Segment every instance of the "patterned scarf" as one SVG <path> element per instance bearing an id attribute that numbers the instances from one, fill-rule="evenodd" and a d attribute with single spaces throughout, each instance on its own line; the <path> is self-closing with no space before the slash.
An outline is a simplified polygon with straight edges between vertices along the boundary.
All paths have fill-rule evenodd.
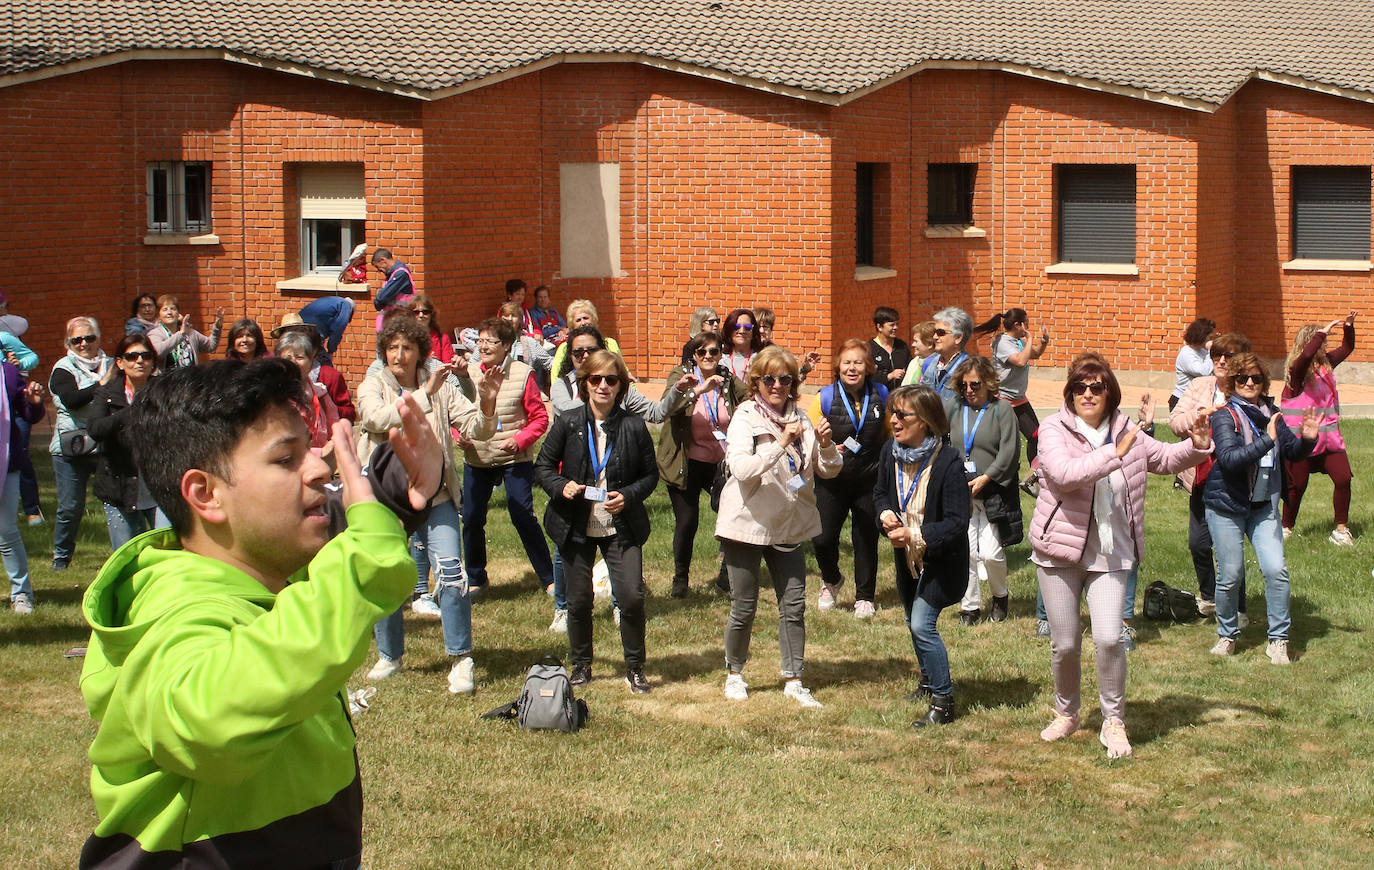
<path id="1" fill-rule="evenodd" d="M 914 447 L 904 446 L 894 439 L 892 452 L 896 460 L 904 464 L 923 464 L 935 451 L 941 442 L 933 436 L 928 436 L 920 444 Z"/>

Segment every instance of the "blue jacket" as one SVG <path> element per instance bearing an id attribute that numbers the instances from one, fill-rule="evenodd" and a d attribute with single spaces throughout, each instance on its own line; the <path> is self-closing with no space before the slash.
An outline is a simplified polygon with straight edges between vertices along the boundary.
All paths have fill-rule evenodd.
<path id="1" fill-rule="evenodd" d="M 386 280 L 378 291 L 374 299 L 374 305 L 377 310 L 381 311 L 394 304 L 397 300 L 416 294 L 411 273 L 408 266 L 397 259 L 387 274 Z"/>
<path id="2" fill-rule="evenodd" d="M 1248 514 L 1252 500 L 1251 496 L 1258 474 L 1259 459 L 1274 447 L 1274 441 L 1266 434 L 1267 420 L 1256 407 L 1240 409 L 1230 404 L 1215 411 L 1209 419 L 1214 446 L 1214 463 L 1205 481 L 1203 500 L 1205 507 L 1221 514 L 1236 517 Z M 1279 416 L 1276 431 L 1281 459 L 1293 461 L 1307 457 L 1315 446 L 1315 440 L 1299 439 Z M 1244 432 L 1239 427 L 1248 425 L 1232 414 L 1246 413 L 1260 433 L 1246 444 Z M 1282 461 L 1277 467 L 1279 492 L 1283 492 L 1285 471 Z M 1279 413 L 1267 396 L 1264 401 L 1272 414 Z"/>

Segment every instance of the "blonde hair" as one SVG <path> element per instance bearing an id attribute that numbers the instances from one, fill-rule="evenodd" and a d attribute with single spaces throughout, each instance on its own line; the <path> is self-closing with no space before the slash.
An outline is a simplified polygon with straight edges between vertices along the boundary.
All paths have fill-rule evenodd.
<path id="1" fill-rule="evenodd" d="M 594 326 L 599 326 L 599 320 L 597 311 L 594 305 L 590 300 L 584 299 L 576 299 L 569 303 L 565 313 L 566 320 L 570 326 L 573 322 L 577 311 L 585 311 L 590 317 L 590 324 Z"/>
<path id="2" fill-rule="evenodd" d="M 589 402 L 589 394 L 586 380 L 589 375 L 599 373 L 606 368 L 611 368 L 619 378 L 616 399 L 616 404 L 621 405 L 630 387 L 630 377 L 628 369 L 620 355 L 601 348 L 588 355 L 577 371 L 578 396 L 585 402 Z"/>
<path id="3" fill-rule="evenodd" d="M 1284 363 L 1284 376 L 1286 380 L 1294 364 L 1314 335 L 1322 329 L 1322 325 L 1310 323 L 1299 327 L 1295 335 L 1293 344 Z M 1319 347 L 1306 374 L 1306 380 L 1313 378 L 1315 366 L 1322 366 L 1331 369 L 1330 362 L 1324 347 Z"/>
<path id="4" fill-rule="evenodd" d="M 793 400 L 797 397 L 800 385 L 799 367 L 796 358 L 788 351 L 776 345 L 769 345 L 754 355 L 748 370 L 748 394 L 751 399 L 759 394 L 759 383 L 761 378 L 770 374 L 789 374 L 792 379 L 790 396 Z"/>

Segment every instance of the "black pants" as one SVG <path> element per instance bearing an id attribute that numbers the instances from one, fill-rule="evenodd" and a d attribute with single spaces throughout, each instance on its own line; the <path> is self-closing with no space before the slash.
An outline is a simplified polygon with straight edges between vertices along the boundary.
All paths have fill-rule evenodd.
<path id="1" fill-rule="evenodd" d="M 704 491 L 708 493 L 713 482 L 716 464 L 688 458 L 683 489 L 668 485 L 667 489 L 675 519 L 675 526 L 673 538 L 674 570 L 673 581 L 675 586 L 684 586 L 688 583 L 695 539 L 698 528 L 701 496 Z"/>
<path id="2" fill-rule="evenodd" d="M 1204 483 L 1196 480 L 1190 494 L 1189 511 L 1188 544 L 1198 583 L 1200 597 L 1207 601 L 1214 601 L 1216 576 L 1213 557 L 1212 540 L 1205 518 L 1205 510 L 1203 500 Z M 1240 612 L 1246 612 L 1245 581 L 1243 573 L 1240 580 L 1238 596 Z"/>
<path id="3" fill-rule="evenodd" d="M 813 540 L 815 553 L 824 583 L 837 586 L 842 584 L 843 578 L 839 565 L 839 538 L 847 516 L 851 518 L 851 538 L 854 554 L 855 601 L 873 601 L 876 589 L 877 553 L 879 535 L 873 499 L 874 480 L 860 479 L 842 481 L 817 479 L 815 489 L 816 500 L 821 522 L 821 533 Z"/>
<path id="4" fill-rule="evenodd" d="M 1013 407 L 1019 431 L 1026 438 L 1026 456 L 1028 464 L 1034 463 L 1038 450 L 1038 419 L 1030 402 L 1027 401 Z"/>
<path id="5" fill-rule="evenodd" d="M 571 664 L 591 664 L 593 658 L 592 610 L 594 599 L 592 572 L 598 550 L 605 557 L 613 591 L 621 613 L 620 631 L 626 667 L 642 668 L 645 662 L 645 613 L 642 568 L 642 551 L 639 546 L 627 545 L 617 536 L 585 540 L 562 548 L 569 610 L 567 623 Z"/>

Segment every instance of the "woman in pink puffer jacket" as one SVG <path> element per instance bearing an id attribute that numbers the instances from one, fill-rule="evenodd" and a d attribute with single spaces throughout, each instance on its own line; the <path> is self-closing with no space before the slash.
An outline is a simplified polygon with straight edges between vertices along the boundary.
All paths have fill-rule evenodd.
<path id="1" fill-rule="evenodd" d="M 1167 445 L 1144 434 L 1119 411 L 1121 390 L 1106 360 L 1096 353 L 1083 353 L 1070 364 L 1062 409 L 1041 424 L 1039 439 L 1040 491 L 1030 529 L 1030 543 L 1050 626 L 1056 717 L 1041 733 L 1042 740 L 1056 741 L 1078 730 L 1081 687 L 1081 657 L 1080 598 L 1087 597 L 1096 652 L 1103 723 L 1100 739 L 1111 759 L 1131 754 L 1123 720 L 1126 659 L 1121 643 L 1121 621 L 1127 578 L 1144 553 L 1144 499 L 1148 472 L 1171 475 L 1203 461 L 1210 447 L 1210 429 L 1206 414 L 1199 414 L 1190 431 L 1190 441 Z"/>

